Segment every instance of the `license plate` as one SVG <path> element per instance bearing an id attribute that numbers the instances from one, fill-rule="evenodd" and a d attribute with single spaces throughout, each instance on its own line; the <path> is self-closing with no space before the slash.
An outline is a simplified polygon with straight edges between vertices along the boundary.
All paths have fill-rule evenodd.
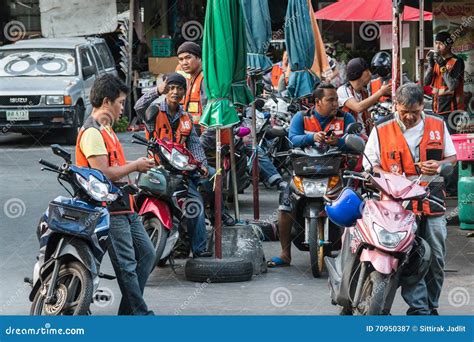
<path id="1" fill-rule="evenodd" d="M 29 120 L 29 111 L 27 110 L 13 110 L 9 111 L 6 111 L 6 117 L 7 121 L 25 121 Z"/>

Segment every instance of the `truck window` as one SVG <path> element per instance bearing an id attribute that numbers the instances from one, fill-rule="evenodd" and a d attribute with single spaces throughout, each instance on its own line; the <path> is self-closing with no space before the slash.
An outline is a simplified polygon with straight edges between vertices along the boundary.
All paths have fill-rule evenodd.
<path id="1" fill-rule="evenodd" d="M 102 71 L 104 70 L 104 67 L 101 58 L 99 56 L 95 47 L 92 47 L 92 49 L 94 56 L 95 59 L 99 70 Z"/>
<path id="2" fill-rule="evenodd" d="M 101 43 L 94 45 L 96 46 L 100 56 L 101 56 L 102 60 L 104 64 L 105 68 L 115 68 L 115 63 L 112 57 L 108 48 L 105 43 Z"/>

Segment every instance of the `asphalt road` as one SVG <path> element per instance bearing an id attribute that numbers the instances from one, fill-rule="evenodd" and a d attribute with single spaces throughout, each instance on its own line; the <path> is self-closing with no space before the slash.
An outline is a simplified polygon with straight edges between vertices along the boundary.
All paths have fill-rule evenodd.
<path id="1" fill-rule="evenodd" d="M 313 279 L 309 267 L 309 255 L 294 248 L 292 267 L 270 269 L 268 273 L 253 277 L 250 282 L 219 284 L 200 284 L 187 282 L 184 277 L 184 269 L 180 266 L 175 273 L 168 267 L 154 270 L 144 291 L 148 305 L 158 314 L 172 315 L 338 315 L 338 309 L 330 303 L 326 275 L 319 279 Z M 42 158 L 59 163 L 58 158 L 52 154 L 48 145 L 57 142 L 58 137 L 51 136 L 40 143 L 33 138 L 14 134 L 0 136 L 0 314 L 24 315 L 29 313 L 30 302 L 28 301 L 29 287 L 23 284 L 23 277 L 31 276 L 39 246 L 35 231 L 40 216 L 53 198 L 61 194 L 66 195 L 65 191 L 60 187 L 53 174 L 41 171 L 37 161 Z M 440 303 L 440 314 L 473 315 L 474 309 L 474 239 L 466 237 L 467 232 L 451 225 L 448 229 L 446 279 Z M 115 315 L 121 296 L 116 281 L 102 280 L 101 287 L 113 295 L 112 302 L 94 304 L 91 308 L 94 315 Z M 266 189 L 261 185 L 260 192 L 261 219 L 267 219 L 276 215 L 278 197 L 275 190 Z M 128 160 L 144 155 L 144 147 L 131 144 L 131 134 L 119 134 Z M 252 194 L 250 188 L 240 198 L 242 218 L 252 219 Z M 279 254 L 279 242 L 264 242 L 264 248 L 267 259 Z M 407 307 L 398 294 L 391 314 L 404 315 Z M 107 255 L 102 266 L 104 272 L 114 274 Z M 68 146 L 71 152 L 74 146 Z"/>

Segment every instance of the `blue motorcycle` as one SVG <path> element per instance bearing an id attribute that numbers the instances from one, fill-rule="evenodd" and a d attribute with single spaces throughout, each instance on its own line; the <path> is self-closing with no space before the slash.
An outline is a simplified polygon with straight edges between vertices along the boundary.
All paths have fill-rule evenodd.
<path id="1" fill-rule="evenodd" d="M 74 166 L 71 162 L 71 154 L 63 149 L 58 145 L 51 145 L 53 153 L 63 158 L 65 162 L 60 166 L 41 159 L 39 163 L 43 165 L 45 170 L 57 173 L 57 177 L 59 182 L 72 197 L 66 197 L 60 196 L 51 201 L 46 211 L 42 216 L 37 227 L 37 235 L 40 245 L 39 255 L 33 271 L 33 279 L 24 278 L 33 287 L 29 297 L 32 302 L 30 315 L 85 315 L 89 313 L 89 307 L 98 288 L 100 277 L 114 280 L 113 276 L 102 275 L 99 271 L 101 262 L 106 250 L 106 244 L 109 230 L 110 216 L 106 206 L 122 196 L 122 191 L 111 183 L 100 170 Z M 64 184 L 69 183 L 71 189 Z"/>

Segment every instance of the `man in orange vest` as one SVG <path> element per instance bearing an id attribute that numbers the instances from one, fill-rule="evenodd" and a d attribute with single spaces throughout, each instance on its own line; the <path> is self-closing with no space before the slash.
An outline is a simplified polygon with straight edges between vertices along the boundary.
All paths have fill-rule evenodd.
<path id="1" fill-rule="evenodd" d="M 366 155 L 374 167 L 374 172 L 380 172 L 405 174 L 410 179 L 418 178 L 419 173 L 423 174 L 422 185 L 426 185 L 430 181 L 430 195 L 442 202 L 445 198 L 443 181 L 438 179 L 436 174 L 440 165 L 444 163 L 454 164 L 456 160 L 456 152 L 446 125 L 441 117 L 423 113 L 423 92 L 420 86 L 413 83 L 408 83 L 397 89 L 396 100 L 396 113 L 389 116 L 379 121 L 370 135 L 365 150 Z M 412 208 L 415 213 L 424 215 L 425 225 L 424 229 L 419 228 L 419 235 L 431 246 L 431 261 L 428 273 L 419 283 L 412 283 L 402 282 L 402 296 L 409 306 L 408 314 L 424 315 L 437 314 L 438 303 L 444 279 L 444 271 L 446 248 L 446 220 L 443 208 L 427 201 L 413 201 Z M 370 163 L 364 159 L 364 169 L 370 169 Z"/>
<path id="2" fill-rule="evenodd" d="M 444 31 L 437 34 L 435 38 L 435 53 L 431 53 L 428 58 L 428 67 L 425 78 L 425 85 L 430 85 L 432 89 L 432 96 L 433 112 L 442 116 L 447 124 L 449 132 L 452 134 L 456 133 L 456 127 L 454 127 L 455 120 L 450 120 L 450 113 L 457 110 L 464 110 L 463 98 L 464 76 L 464 61 L 459 57 L 455 55 L 451 52 L 454 41 L 448 32 Z M 458 184 L 458 171 L 456 168 L 452 176 L 446 179 L 446 190 L 450 196 L 457 196 Z"/>
<path id="3" fill-rule="evenodd" d="M 147 135 L 161 139 L 165 138 L 185 145 L 197 160 L 202 163 L 203 178 L 209 176 L 207 161 L 204 151 L 201 145 L 190 115 L 184 111 L 180 104 L 186 92 L 187 81 L 181 74 L 175 73 L 171 73 L 166 75 L 164 82 L 166 85 L 162 86 L 166 97 L 162 101 L 147 107 L 145 115 L 147 122 L 153 121 L 156 125 L 147 128 Z M 195 217 L 191 217 L 187 218 L 187 223 L 188 233 L 191 238 L 191 246 L 194 257 L 208 257 L 213 256 L 211 252 L 207 251 L 207 235 L 205 221 L 204 210 L 200 210 L 199 214 Z M 198 174 L 194 174 L 189 178 L 188 189 L 188 195 L 192 204 L 199 203 L 199 208 L 205 208 L 202 197 L 197 188 L 201 178 Z M 143 115 L 143 96 L 136 104 L 135 109 L 139 115 Z M 148 131 L 152 128 L 152 132 Z"/>
<path id="4" fill-rule="evenodd" d="M 286 74 L 288 67 L 289 62 L 288 57 L 288 55 L 286 49 L 283 53 L 282 57 L 282 61 L 279 62 L 273 65 L 273 67 L 271 71 L 271 81 L 273 88 L 278 90 L 280 86 L 279 85 L 281 81 L 281 77 Z"/>
<path id="5" fill-rule="evenodd" d="M 325 141 L 330 145 L 343 147 L 344 143 L 342 138 L 349 124 L 355 122 L 354 118 L 351 114 L 342 112 L 338 110 L 338 98 L 336 89 L 332 84 L 322 83 L 314 90 L 313 94 L 315 106 L 304 112 L 298 112 L 292 119 L 290 125 L 289 138 L 294 147 L 298 147 L 302 148 L 314 145 L 315 142 L 321 143 Z M 293 222 L 296 221 L 295 204 L 290 192 L 291 184 L 289 184 L 280 196 L 279 216 L 278 221 L 280 240 L 282 250 L 279 257 L 274 257 L 266 264 L 270 267 L 275 267 L 289 265 L 291 261 L 291 231 Z M 331 130 L 334 132 L 330 137 L 325 134 Z"/>
<path id="6" fill-rule="evenodd" d="M 464 74 L 464 61 L 459 57 L 452 53 L 452 46 L 454 42 L 449 33 L 445 31 L 438 33 L 435 38 L 435 46 L 436 52 L 429 54 L 428 61 L 428 67 L 424 82 L 432 87 L 433 105 L 433 112 L 443 116 L 447 122 L 450 133 L 454 133 L 457 127 L 450 127 L 448 120 L 448 114 L 456 110 L 464 110 L 463 100 Z"/>
<path id="7" fill-rule="evenodd" d="M 391 84 L 383 84 L 380 89 L 373 94 L 369 96 L 366 88 L 371 79 L 370 65 L 362 58 L 354 58 L 349 61 L 347 65 L 347 76 L 348 82 L 338 88 L 337 92 L 339 100 L 339 105 L 344 112 L 348 112 L 352 114 L 356 120 L 364 125 L 364 134 L 368 135 L 373 127 L 373 124 L 368 111 L 369 108 L 379 101 L 380 98 L 385 95 L 390 95 L 391 91 Z"/>
<path id="8" fill-rule="evenodd" d="M 154 162 L 150 161 L 146 158 L 140 158 L 135 161 L 130 162 L 126 160 L 121 144 L 111 127 L 114 121 L 119 119 L 123 110 L 123 105 L 129 89 L 117 77 L 107 74 L 97 79 L 94 83 L 91 90 L 90 99 L 93 109 L 91 115 L 87 118 L 78 135 L 76 147 L 76 162 L 78 166 L 94 168 L 100 170 L 115 184 L 119 186 L 129 182 L 129 174 L 136 172 L 145 172 L 154 166 Z M 118 315 L 150 315 L 154 312 L 149 310 L 143 298 L 144 287 L 155 262 L 155 253 L 154 248 L 138 216 L 133 210 L 133 199 L 129 196 L 125 196 L 120 200 L 115 202 L 108 208 L 111 214 L 108 244 L 108 250 L 122 295 Z"/>

